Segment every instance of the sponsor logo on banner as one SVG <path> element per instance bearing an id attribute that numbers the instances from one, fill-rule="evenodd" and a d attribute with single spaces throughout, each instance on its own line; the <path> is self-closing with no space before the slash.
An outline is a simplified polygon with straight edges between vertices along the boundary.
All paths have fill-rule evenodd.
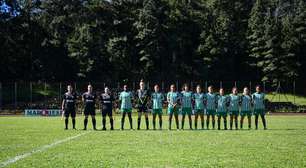
<path id="1" fill-rule="evenodd" d="M 25 109 L 25 116 L 60 116 L 61 114 L 61 110 L 57 109 Z"/>

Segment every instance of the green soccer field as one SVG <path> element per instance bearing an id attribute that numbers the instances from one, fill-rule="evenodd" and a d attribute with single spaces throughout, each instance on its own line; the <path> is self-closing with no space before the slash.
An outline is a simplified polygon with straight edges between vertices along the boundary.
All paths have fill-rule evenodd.
<path id="1" fill-rule="evenodd" d="M 63 122 L 59 117 L 52 118 L 36 117 L 0 117 L 0 128 L 1 132 L 0 143 L 0 167 L 306 167 L 306 116 L 301 115 L 289 116 L 267 116 L 268 126 L 269 130 L 263 130 L 261 126 L 259 130 L 232 130 L 234 131 L 202 130 L 192 131 L 188 130 L 180 131 L 172 130 L 144 131 L 118 130 L 120 122 L 120 116 L 115 116 L 116 131 L 92 131 L 90 122 L 88 131 L 82 131 L 82 117 L 77 117 L 77 127 L 80 130 L 73 130 L 63 131 Z M 134 129 L 136 126 L 136 118 L 134 118 Z M 100 126 L 101 120 L 99 115 L 98 123 Z M 167 122 L 164 122 L 164 128 L 167 128 Z M 126 118 L 126 128 L 128 128 L 128 123 Z M 168 118 L 165 115 L 164 120 Z"/>

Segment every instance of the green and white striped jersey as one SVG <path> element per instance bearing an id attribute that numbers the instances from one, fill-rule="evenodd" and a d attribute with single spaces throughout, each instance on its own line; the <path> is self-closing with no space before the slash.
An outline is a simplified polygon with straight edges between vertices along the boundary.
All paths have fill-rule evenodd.
<path id="1" fill-rule="evenodd" d="M 132 109 L 132 99 L 133 97 L 131 92 L 124 91 L 120 93 L 119 99 L 121 102 L 121 109 Z"/>
<path id="2" fill-rule="evenodd" d="M 252 106 L 251 108 L 252 99 L 250 95 L 242 95 L 241 98 L 241 111 L 251 111 L 251 110 Z"/>
<path id="3" fill-rule="evenodd" d="M 240 99 L 239 95 L 230 94 L 229 99 L 230 97 L 229 103 L 230 101 L 229 110 L 232 111 L 239 111 L 239 105 Z"/>
<path id="4" fill-rule="evenodd" d="M 152 108 L 155 109 L 162 109 L 163 107 L 164 95 L 162 93 L 158 92 L 155 92 L 151 94 L 151 97 L 153 104 Z"/>
<path id="5" fill-rule="evenodd" d="M 167 101 L 169 101 L 168 106 L 169 107 L 173 107 L 173 104 L 175 104 L 179 102 L 180 98 L 180 96 L 178 92 L 168 92 L 167 95 Z"/>
<path id="6" fill-rule="evenodd" d="M 218 102 L 217 107 L 217 111 L 220 112 L 226 112 L 227 110 L 227 106 L 229 99 L 229 97 L 225 95 L 221 96 L 222 95 L 218 95 L 217 98 Z"/>
<path id="7" fill-rule="evenodd" d="M 183 108 L 191 108 L 192 106 L 192 92 L 188 91 L 189 92 L 183 91 L 181 93 L 182 107 Z"/>
<path id="8" fill-rule="evenodd" d="M 203 93 L 195 93 L 193 94 L 193 98 L 195 101 L 195 107 L 193 107 L 197 110 L 201 110 L 204 109 L 204 102 L 206 99 L 206 95 Z"/>
<path id="9" fill-rule="evenodd" d="M 264 93 L 259 93 L 255 92 L 257 93 L 252 94 L 252 97 L 254 109 L 265 109 L 264 101 L 265 95 Z"/>
<path id="10" fill-rule="evenodd" d="M 206 101 L 207 99 L 206 105 L 206 109 L 209 110 L 215 110 L 216 108 L 217 102 L 217 98 L 216 94 L 212 93 L 207 93 L 206 96 Z"/>

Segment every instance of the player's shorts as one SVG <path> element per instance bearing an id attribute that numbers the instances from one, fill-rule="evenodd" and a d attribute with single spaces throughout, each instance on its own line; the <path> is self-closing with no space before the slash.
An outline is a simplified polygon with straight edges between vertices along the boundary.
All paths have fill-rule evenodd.
<path id="1" fill-rule="evenodd" d="M 254 115 L 265 115 L 265 109 L 254 109 Z"/>
<path id="2" fill-rule="evenodd" d="M 227 117 L 227 112 L 225 111 L 217 111 L 217 116 L 220 117 Z"/>
<path id="3" fill-rule="evenodd" d="M 204 113 L 204 109 L 196 109 L 194 110 L 196 115 L 203 115 Z"/>
<path id="4" fill-rule="evenodd" d="M 183 107 L 181 113 L 183 115 L 187 115 L 185 114 L 190 115 L 192 114 L 192 110 L 191 107 Z"/>
<path id="5" fill-rule="evenodd" d="M 177 108 L 169 107 L 168 108 L 168 114 L 170 115 L 175 114 L 173 115 L 178 115 L 178 108 L 176 107 Z"/>
<path id="6" fill-rule="evenodd" d="M 105 108 L 107 109 L 102 109 L 101 112 L 103 117 L 107 116 L 105 115 L 112 116 L 112 108 Z"/>
<path id="7" fill-rule="evenodd" d="M 85 108 L 84 113 L 84 115 L 95 115 L 96 113 L 95 112 L 95 108 Z"/>
<path id="8" fill-rule="evenodd" d="M 252 116 L 252 112 L 250 110 L 248 111 L 241 111 L 240 115 L 243 116 L 248 116 L 248 117 Z"/>
<path id="9" fill-rule="evenodd" d="M 142 112 L 147 113 L 148 112 L 148 108 L 145 106 L 140 106 L 137 108 L 138 112 Z"/>
<path id="10" fill-rule="evenodd" d="M 122 108 L 121 111 L 123 113 L 131 113 L 132 111 L 132 109 L 128 109 Z"/>
<path id="11" fill-rule="evenodd" d="M 232 115 L 237 115 L 238 116 L 239 115 L 239 111 L 235 110 L 236 111 L 229 111 L 229 114 Z"/>
<path id="12" fill-rule="evenodd" d="M 206 111 L 207 116 L 208 115 L 215 115 L 216 114 L 216 110 L 208 109 Z"/>
<path id="13" fill-rule="evenodd" d="M 157 114 L 161 115 L 162 113 L 162 109 L 153 109 L 152 112 L 152 114 Z"/>
<path id="14" fill-rule="evenodd" d="M 73 118 L 77 117 L 76 116 L 76 113 L 75 109 L 66 109 L 65 108 L 64 115 L 66 118 L 70 116 L 69 115 Z"/>

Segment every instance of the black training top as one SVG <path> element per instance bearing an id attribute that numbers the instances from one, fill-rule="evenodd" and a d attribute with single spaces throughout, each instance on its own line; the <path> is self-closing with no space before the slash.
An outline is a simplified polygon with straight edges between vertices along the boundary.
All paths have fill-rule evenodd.
<path id="1" fill-rule="evenodd" d="M 75 93 L 71 93 L 67 92 L 63 95 L 64 104 L 64 108 L 67 109 L 75 109 L 75 105 L 77 97 Z"/>
<path id="2" fill-rule="evenodd" d="M 100 95 L 100 99 L 103 111 L 104 110 L 108 109 L 111 110 L 112 108 L 112 104 L 114 100 L 114 98 L 112 94 L 103 93 Z"/>
<path id="3" fill-rule="evenodd" d="M 88 108 L 93 109 L 95 108 L 95 103 L 96 95 L 93 93 L 85 92 L 82 96 L 84 100 L 85 104 L 85 108 L 88 109 Z"/>

